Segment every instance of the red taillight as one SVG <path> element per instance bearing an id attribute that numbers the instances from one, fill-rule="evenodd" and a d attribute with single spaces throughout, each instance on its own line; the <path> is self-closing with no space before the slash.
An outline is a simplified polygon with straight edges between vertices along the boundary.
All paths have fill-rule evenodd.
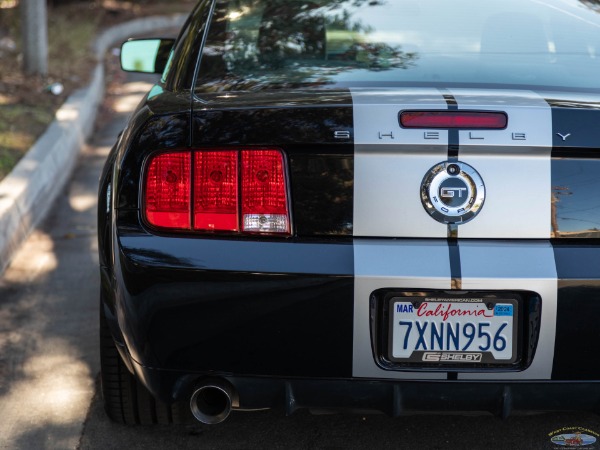
<path id="1" fill-rule="evenodd" d="M 279 150 L 245 149 L 241 150 L 201 150 L 189 152 L 163 153 L 153 158 L 148 166 L 145 187 L 145 213 L 148 223 L 161 228 L 178 229 L 191 229 L 201 231 L 289 234 L 291 229 L 283 154 Z M 193 187 L 190 181 L 193 176 Z"/>
<path id="2" fill-rule="evenodd" d="M 191 157 L 190 153 L 171 153 L 161 154 L 153 158 L 149 165 L 145 188 L 145 205 L 146 217 L 149 223 L 158 227 L 181 229 L 190 229 L 190 187 Z"/>
<path id="3" fill-rule="evenodd" d="M 448 128 L 471 129 L 502 129 L 506 128 L 508 119 L 506 114 L 502 112 L 454 111 L 402 111 L 399 117 L 400 125 L 405 128 Z"/>
<path id="4" fill-rule="evenodd" d="M 287 205 L 287 196 L 282 154 L 278 151 L 272 150 L 263 150 L 251 151 L 242 151 L 242 230 L 248 232 L 289 233 L 289 215 Z"/>
<path id="5" fill-rule="evenodd" d="M 194 228 L 200 230 L 218 230 L 235 231 L 239 230 L 238 211 L 238 151 L 201 151 L 195 153 L 195 171 Z"/>

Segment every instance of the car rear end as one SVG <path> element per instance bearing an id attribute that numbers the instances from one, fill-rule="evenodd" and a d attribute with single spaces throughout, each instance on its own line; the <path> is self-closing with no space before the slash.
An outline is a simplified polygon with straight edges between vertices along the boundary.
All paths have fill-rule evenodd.
<path id="1" fill-rule="evenodd" d="M 426 16 L 428 7 L 407 1 L 388 7 L 386 17 L 381 6 L 290 4 L 282 5 L 206 5 L 213 22 L 204 38 L 189 111 L 181 96 L 166 90 L 148 98 L 115 153 L 111 245 L 104 312 L 127 365 L 153 396 L 163 402 L 190 401 L 195 417 L 210 424 L 224 419 L 229 409 L 296 408 L 376 410 L 395 415 L 427 411 L 488 411 L 505 417 L 514 410 L 597 409 L 598 391 L 600 338 L 595 327 L 600 292 L 599 167 L 596 121 L 600 96 L 592 70 L 597 43 L 588 27 L 573 37 L 563 34 L 580 23 L 599 22 L 596 11 L 571 5 L 500 2 L 474 14 L 472 28 L 456 35 L 448 23 L 459 22 L 466 11 L 437 1 L 438 14 Z M 390 22 L 407 34 L 389 38 Z M 434 32 L 440 42 L 427 43 Z"/>

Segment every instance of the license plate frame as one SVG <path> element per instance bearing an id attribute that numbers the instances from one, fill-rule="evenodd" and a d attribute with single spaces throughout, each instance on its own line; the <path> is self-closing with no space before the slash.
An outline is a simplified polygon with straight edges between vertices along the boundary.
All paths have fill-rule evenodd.
<path id="1" fill-rule="evenodd" d="M 397 365 L 427 368 L 457 367 L 455 368 L 513 367 L 520 359 L 520 342 L 519 323 L 521 302 L 518 295 L 507 293 L 480 295 L 473 293 L 462 295 L 451 295 L 431 292 L 426 296 L 416 296 L 404 293 L 389 294 L 386 300 L 387 320 L 387 351 L 386 359 L 391 363 Z M 506 352 L 500 352 L 501 359 L 497 359 L 498 353 L 493 348 L 488 351 L 482 351 L 476 346 L 471 345 L 466 349 L 461 348 L 465 339 L 459 341 L 459 348 L 454 350 L 454 334 L 450 334 L 451 348 L 435 348 L 439 343 L 437 332 L 431 339 L 432 330 L 427 331 L 427 326 L 423 323 L 436 323 L 436 329 L 440 332 L 440 323 L 452 324 L 452 330 L 457 331 L 456 323 L 472 323 L 476 335 L 474 340 L 476 344 L 483 338 L 482 348 L 487 344 L 486 332 L 491 332 L 492 341 L 499 328 L 487 327 L 478 324 L 490 322 L 490 317 L 467 314 L 457 317 L 448 317 L 448 305 L 452 306 L 449 313 L 454 310 L 461 311 L 494 311 L 495 323 L 511 322 L 510 330 L 504 329 L 499 332 L 498 348 L 500 349 L 502 337 L 507 341 L 506 346 L 510 348 L 510 355 L 506 358 Z M 397 305 L 411 305 L 414 313 L 400 316 L 415 319 L 417 307 L 429 315 L 423 315 L 418 318 L 423 320 L 419 329 L 415 326 L 410 332 L 422 333 L 426 341 L 434 342 L 432 347 L 423 348 L 423 342 L 414 348 L 414 335 L 410 336 L 409 342 L 404 342 L 409 325 L 399 326 L 395 324 L 398 320 Z M 511 310 L 511 315 L 495 315 L 497 308 L 500 314 L 505 309 Z M 409 349 L 413 345 L 412 352 L 407 356 L 404 347 L 405 343 Z M 398 352 L 399 335 L 402 343 Z M 404 328 L 404 335 L 400 334 L 399 328 Z M 471 327 L 467 327 L 467 334 L 471 334 Z M 479 330 L 483 330 L 483 335 L 477 336 Z M 442 339 L 443 345 L 448 341 Z M 425 309 L 420 305 L 427 304 Z M 502 305 L 510 306 L 506 309 Z M 449 330 L 442 329 L 442 333 Z"/>

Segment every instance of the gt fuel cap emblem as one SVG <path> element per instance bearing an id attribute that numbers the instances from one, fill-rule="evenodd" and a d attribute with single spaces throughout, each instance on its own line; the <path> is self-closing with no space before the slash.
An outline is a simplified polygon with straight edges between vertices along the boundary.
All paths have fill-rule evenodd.
<path id="1" fill-rule="evenodd" d="M 431 168 L 423 179 L 421 186 L 421 201 L 426 211 L 437 221 L 446 224 L 460 224 L 468 222 L 480 212 L 485 200 L 485 187 L 482 179 L 477 171 L 467 164 L 460 162 L 442 162 Z"/>

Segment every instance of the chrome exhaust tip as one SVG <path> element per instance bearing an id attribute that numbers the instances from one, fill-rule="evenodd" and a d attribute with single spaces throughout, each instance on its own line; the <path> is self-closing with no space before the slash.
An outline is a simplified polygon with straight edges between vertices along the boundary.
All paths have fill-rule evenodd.
<path id="1" fill-rule="evenodd" d="M 239 402 L 236 394 L 232 386 L 227 382 L 223 380 L 207 380 L 198 386 L 193 393 L 190 400 L 190 408 L 193 415 L 199 422 L 206 424 L 217 424 L 226 420 L 234 406 L 239 406 Z"/>

